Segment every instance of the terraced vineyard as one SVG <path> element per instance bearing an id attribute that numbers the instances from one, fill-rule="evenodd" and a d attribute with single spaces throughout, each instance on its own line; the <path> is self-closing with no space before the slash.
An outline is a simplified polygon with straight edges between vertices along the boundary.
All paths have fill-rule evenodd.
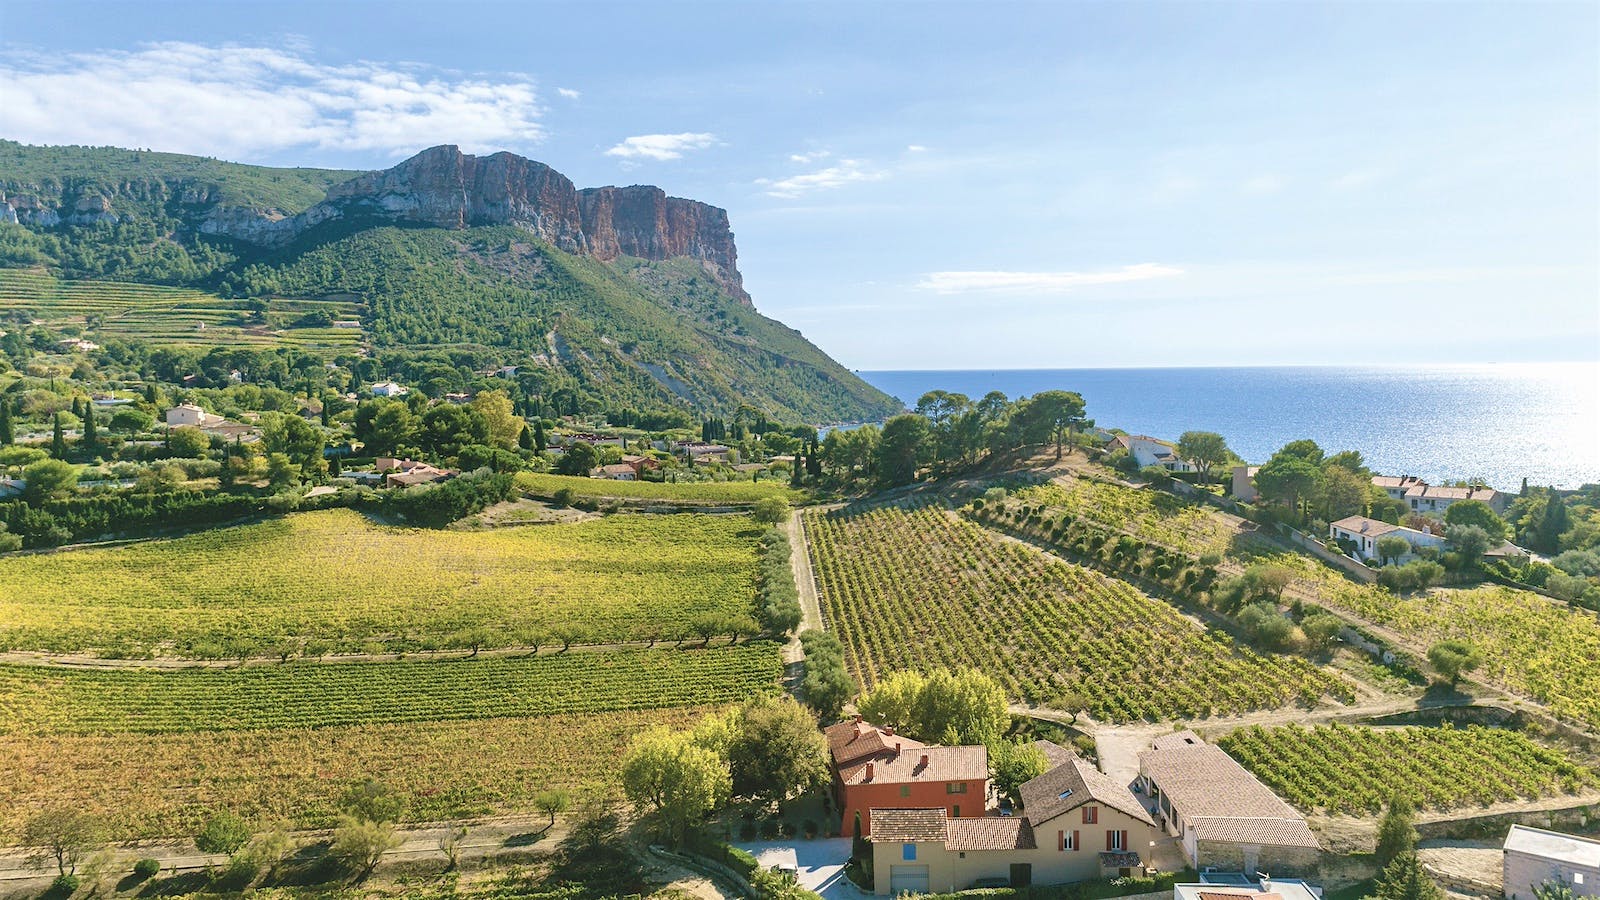
<path id="1" fill-rule="evenodd" d="M 523 717 L 726 704 L 776 690 L 782 667 L 777 645 L 765 642 L 708 649 L 583 652 L 527 657 L 357 663 L 299 663 L 228 669 L 66 671 L 38 666 L 0 666 L 0 734 L 76 734 L 301 728 L 502 717 Z"/>
<path id="2" fill-rule="evenodd" d="M 291 346 L 306 349 L 353 349 L 362 342 L 362 330 L 321 327 L 273 329 L 245 323 L 249 313 L 244 300 L 231 300 L 203 291 L 134 283 L 59 279 L 43 273 L 0 268 L 0 313 L 16 311 L 52 325 L 70 324 L 87 325 L 87 336 L 92 340 L 143 341 L 158 346 L 209 347 L 264 347 Z M 327 300 L 297 299 L 270 301 L 269 315 L 290 321 L 308 313 L 325 312 L 333 319 L 357 319 L 358 313 L 354 303 Z"/>
<path id="3" fill-rule="evenodd" d="M 753 482 L 749 481 L 660 483 L 640 481 L 626 481 L 535 473 L 518 473 L 516 481 L 518 489 L 538 497 L 552 498 L 558 491 L 566 490 L 574 497 L 655 500 L 699 503 L 748 503 L 774 496 L 793 501 L 801 499 L 802 494 L 780 481 Z"/>
<path id="4" fill-rule="evenodd" d="M 869 688 L 882 673 L 899 669 L 972 666 L 998 677 L 1012 696 L 1050 706 L 1075 695 L 1095 718 L 1117 721 L 1201 717 L 1353 697 L 1352 687 L 1341 678 L 1296 657 L 1265 656 L 1234 645 L 1227 637 L 1207 631 L 1167 604 L 1142 594 L 1126 584 L 1051 558 L 1031 548 L 1006 541 L 931 504 L 910 509 L 897 507 L 849 508 L 806 518 L 826 619 L 845 644 L 848 666 Z"/>
<path id="5" fill-rule="evenodd" d="M 579 643 L 683 637 L 698 618 L 748 616 L 754 611 L 759 530 L 746 516 L 612 516 L 578 524 L 508 528 L 485 532 L 434 531 L 380 526 L 349 510 L 328 510 L 116 548 L 94 548 L 10 559 L 0 569 L 0 647 L 64 652 L 91 648 L 120 655 L 165 654 L 211 657 L 269 653 L 285 640 L 321 645 L 320 652 L 389 651 L 441 648 L 461 629 L 488 628 L 487 646 L 527 645 L 537 636 L 547 644 L 565 630 Z"/>
<path id="6" fill-rule="evenodd" d="M 1254 726 L 1231 733 L 1219 742 L 1222 748 L 1291 803 L 1306 812 L 1321 811 L 1358 815 L 1375 815 L 1396 794 L 1409 797 L 1420 808 L 1441 810 L 1582 792 L 1600 787 L 1600 778 L 1556 750 L 1540 746 L 1519 732 L 1473 726 L 1461 729 L 1416 727 L 1383 729 L 1334 725 L 1305 728 L 1293 725 L 1273 728 Z"/>
<path id="7" fill-rule="evenodd" d="M 1377 586 L 1357 584 L 1296 554 L 1281 554 L 1270 559 L 1296 568 L 1301 577 L 1295 588 L 1335 608 L 1342 608 L 1411 637 L 1420 649 L 1443 638 L 1463 638 L 1482 649 L 1485 661 L 1474 677 L 1485 678 L 1546 704 L 1554 713 L 1600 729 L 1600 626 L 1600 619 L 1593 613 L 1528 592 L 1496 585 L 1470 589 L 1436 589 L 1421 595 L 1399 597 Z"/>
<path id="8" fill-rule="evenodd" d="M 1077 477 L 1023 488 L 1012 494 L 1021 503 L 1063 511 L 1113 529 L 1130 533 L 1144 540 L 1198 557 L 1209 553 L 1226 554 L 1237 531 L 1223 517 L 1207 508 L 1191 504 L 1164 492 L 1133 488 L 1088 478 Z"/>
<path id="9" fill-rule="evenodd" d="M 356 726 L 196 732 L 161 735 L 133 733 L 110 735 L 0 735 L 0 772 L 27 775 L 0 778 L 0 846 L 17 843 L 23 823 L 36 811 L 61 805 L 88 811 L 105 823 L 113 840 L 193 834 L 210 811 L 228 809 L 262 825 L 281 823 L 298 829 L 333 825 L 337 800 L 349 785 L 369 777 L 379 778 L 405 800 L 404 819 L 421 822 L 533 811 L 534 796 L 551 788 L 619 793 L 616 761 L 633 735 L 656 725 L 684 728 L 705 715 L 706 708 L 682 707 L 669 709 Z"/>

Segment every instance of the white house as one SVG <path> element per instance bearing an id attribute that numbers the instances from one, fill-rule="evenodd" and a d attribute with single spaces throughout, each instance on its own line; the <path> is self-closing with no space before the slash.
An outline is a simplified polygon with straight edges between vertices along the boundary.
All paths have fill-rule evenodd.
<path id="1" fill-rule="evenodd" d="M 1199 883 L 1174 885 L 1174 900 L 1321 900 L 1323 890 L 1300 880 L 1285 880 L 1261 877 L 1258 883 L 1254 877 L 1235 874 L 1220 875 L 1202 872 Z"/>
<path id="2" fill-rule="evenodd" d="M 1172 472 L 1192 472 L 1197 470 L 1191 462 L 1178 457 L 1175 444 L 1145 435 L 1115 435 L 1107 446 L 1112 449 L 1119 448 L 1127 450 L 1134 459 L 1140 468 L 1153 465 L 1162 467 Z"/>
<path id="3" fill-rule="evenodd" d="M 1570 888 L 1576 897 L 1600 897 L 1600 841 L 1588 838 L 1519 825 L 1512 825 L 1503 846 L 1503 889 L 1506 900 L 1532 900 L 1534 887 L 1553 881 Z"/>
<path id="4" fill-rule="evenodd" d="M 1404 500 L 1407 492 L 1412 488 L 1427 485 L 1417 476 L 1388 476 L 1376 475 L 1372 477 L 1372 484 L 1384 491 L 1391 499 Z"/>
<path id="5" fill-rule="evenodd" d="M 208 413 L 200 407 L 191 403 L 184 403 L 169 409 L 165 415 L 166 424 L 170 427 L 182 427 L 189 426 L 201 428 L 213 428 L 222 425 L 225 421 L 224 417 Z"/>
<path id="6" fill-rule="evenodd" d="M 1330 524 L 1329 531 L 1330 537 L 1341 544 L 1348 543 L 1355 545 L 1355 552 L 1361 559 L 1371 561 L 1379 558 L 1377 546 L 1381 538 L 1391 536 L 1401 537 L 1411 545 L 1413 551 L 1397 559 L 1405 562 L 1417 548 L 1427 546 L 1440 547 L 1446 542 L 1442 535 L 1391 524 L 1362 516 L 1350 516 Z"/>
<path id="7" fill-rule="evenodd" d="M 373 396 L 391 398 L 404 396 L 409 393 L 409 389 L 397 383 L 390 381 L 385 381 L 373 384 L 370 390 Z"/>
<path id="8" fill-rule="evenodd" d="M 1255 501 L 1259 495 L 1253 480 L 1259 470 L 1260 466 L 1235 466 L 1232 470 L 1231 496 L 1236 500 L 1247 503 Z"/>
<path id="9" fill-rule="evenodd" d="M 1404 498 L 1411 510 L 1420 513 L 1442 513 L 1455 503 L 1467 500 L 1478 500 L 1487 504 L 1498 514 L 1504 514 L 1513 499 L 1511 495 L 1485 487 L 1453 487 L 1418 484 L 1405 491 Z"/>

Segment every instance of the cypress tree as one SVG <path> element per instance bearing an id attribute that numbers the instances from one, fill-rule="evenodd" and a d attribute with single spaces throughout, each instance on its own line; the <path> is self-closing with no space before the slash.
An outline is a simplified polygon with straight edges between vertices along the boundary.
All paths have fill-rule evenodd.
<path id="1" fill-rule="evenodd" d="M 535 451 L 541 453 L 545 451 L 547 447 L 547 438 L 541 418 L 535 420 L 535 424 L 533 436 Z"/>
<path id="2" fill-rule="evenodd" d="M 1547 492 L 1546 504 L 1537 529 L 1538 548 L 1551 552 L 1557 549 L 1560 536 L 1570 528 L 1570 520 L 1565 500 L 1552 487 Z"/>
<path id="3" fill-rule="evenodd" d="M 521 450 L 529 450 L 533 449 L 533 442 L 530 429 L 524 424 L 523 428 L 519 431 L 518 440 L 518 445 Z"/>
<path id="4" fill-rule="evenodd" d="M 75 417 L 82 418 L 84 414 L 83 409 L 82 398 L 75 395 L 72 401 L 72 412 Z"/>
<path id="5" fill-rule="evenodd" d="M 336 454 L 329 458 L 329 475 L 333 477 L 338 477 L 342 472 L 341 456 Z"/>
<path id="6" fill-rule="evenodd" d="M 791 469 L 790 486 L 796 488 L 800 487 L 802 483 L 802 457 L 796 456 L 791 465 Z"/>
<path id="7" fill-rule="evenodd" d="M 11 410 L 11 402 L 9 398 L 0 397 L 0 446 L 9 445 L 15 442 L 15 433 Z"/>
<path id="8" fill-rule="evenodd" d="M 92 448 L 96 446 L 98 442 L 96 420 L 92 404 L 86 404 L 84 414 L 82 436 L 82 443 L 87 447 Z"/>
<path id="9" fill-rule="evenodd" d="M 66 446 L 63 427 L 60 413 L 58 412 L 54 415 L 53 428 L 53 434 L 51 446 L 51 455 L 57 459 L 66 459 Z"/>

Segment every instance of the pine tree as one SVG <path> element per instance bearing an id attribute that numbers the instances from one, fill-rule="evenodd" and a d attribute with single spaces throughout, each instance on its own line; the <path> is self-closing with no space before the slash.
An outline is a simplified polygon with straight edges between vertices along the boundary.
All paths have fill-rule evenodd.
<path id="1" fill-rule="evenodd" d="M 1384 869 L 1375 886 L 1373 896 L 1382 900 L 1445 900 L 1446 894 L 1423 870 L 1419 857 L 1412 851 L 1400 855 Z"/>
<path id="2" fill-rule="evenodd" d="M 0 397 L 0 446 L 6 446 L 15 443 L 15 432 L 11 409 L 10 398 Z"/>
<path id="3" fill-rule="evenodd" d="M 1403 795 L 1395 794 L 1378 826 L 1376 856 L 1380 867 L 1386 866 L 1401 855 L 1415 851 L 1418 833 L 1414 825 L 1414 809 L 1409 799 Z"/>
<path id="4" fill-rule="evenodd" d="M 84 413 L 81 443 L 86 447 L 93 448 L 97 445 L 97 426 L 94 411 L 92 405 L 87 405 Z"/>
<path id="5" fill-rule="evenodd" d="M 61 413 L 57 412 L 54 417 L 53 428 L 53 434 L 51 446 L 51 455 L 57 459 L 66 459 L 66 445 L 61 417 Z"/>

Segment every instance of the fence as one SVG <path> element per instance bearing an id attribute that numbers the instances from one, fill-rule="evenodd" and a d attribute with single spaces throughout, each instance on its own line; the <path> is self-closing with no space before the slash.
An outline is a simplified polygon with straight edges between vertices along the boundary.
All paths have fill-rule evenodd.
<path id="1" fill-rule="evenodd" d="M 1285 526 L 1284 529 L 1290 541 L 1307 550 L 1320 559 L 1340 568 L 1353 578 L 1364 583 L 1376 583 L 1377 573 L 1368 567 L 1344 555 L 1331 552 L 1319 541 L 1295 529 Z"/>

